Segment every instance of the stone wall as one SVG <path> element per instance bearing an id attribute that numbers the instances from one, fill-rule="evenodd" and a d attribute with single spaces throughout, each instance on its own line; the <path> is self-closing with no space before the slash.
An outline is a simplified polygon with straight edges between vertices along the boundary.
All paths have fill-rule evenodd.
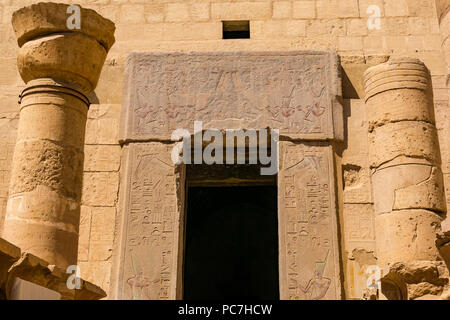
<path id="1" fill-rule="evenodd" d="M 121 150 L 117 140 L 122 98 L 122 88 L 125 59 L 132 51 L 205 51 L 329 49 L 337 51 L 341 56 L 344 69 L 344 96 L 346 103 L 347 139 L 336 158 L 338 177 L 342 178 L 339 206 L 343 239 L 343 254 L 346 279 L 345 283 L 347 298 L 361 298 L 361 283 L 365 282 L 364 267 L 373 263 L 374 237 L 372 232 L 373 206 L 370 192 L 369 167 L 367 153 L 365 106 L 361 99 L 364 95 L 362 74 L 368 67 L 386 61 L 389 55 L 405 55 L 421 59 L 431 71 L 436 113 L 436 124 L 440 139 L 444 177 L 447 188 L 447 204 L 450 208 L 450 129 L 447 79 L 441 31 L 437 16 L 446 1 L 424 0 L 313 0 L 289 1 L 239 0 L 235 1 L 213 0 L 182 1 L 168 0 L 80 0 L 75 2 L 98 12 L 116 23 L 116 42 L 108 56 L 96 91 L 90 98 L 93 104 L 89 112 L 86 136 L 86 154 L 79 256 L 83 276 L 108 290 L 118 194 Z M 11 13 L 19 8 L 40 1 L 26 0 L 0 0 L 0 150 L 0 223 L 6 203 L 12 154 L 18 120 L 18 95 L 24 87 L 16 68 L 17 46 L 11 24 Z M 231 20 L 250 19 L 251 40 L 222 40 L 221 20 Z M 377 5 L 381 10 L 380 29 L 367 30 L 367 7 Z"/>
<path id="2" fill-rule="evenodd" d="M 450 103 L 447 98 L 447 103 L 443 101 L 439 103 L 440 105 L 435 107 L 438 119 L 437 125 L 439 132 L 439 136 L 442 146 L 444 146 L 441 151 L 443 158 L 443 164 L 444 180 L 446 185 L 447 203 L 447 208 L 450 208 L 450 150 L 448 146 L 450 143 L 449 139 L 450 135 Z M 445 58 L 447 68 L 445 81 L 448 91 L 446 92 L 450 92 L 450 15 L 450 0 L 437 0 L 436 7 L 441 31 L 442 43 L 442 52 Z M 450 218 L 447 218 L 443 225 L 446 230 L 450 230 Z"/>

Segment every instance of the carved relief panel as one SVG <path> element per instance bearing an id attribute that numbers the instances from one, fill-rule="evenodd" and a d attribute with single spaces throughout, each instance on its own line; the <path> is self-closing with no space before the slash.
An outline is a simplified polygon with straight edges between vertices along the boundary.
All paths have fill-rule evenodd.
<path id="1" fill-rule="evenodd" d="M 281 299 L 302 300 L 340 299 L 341 289 L 339 270 L 339 253 L 337 233 L 337 220 L 335 206 L 332 148 L 326 144 L 298 143 L 281 141 L 280 146 L 280 170 L 278 176 L 278 189 L 279 233 L 280 283 Z"/>
<path id="2" fill-rule="evenodd" d="M 117 299 L 148 300 L 165 300 L 177 298 L 178 255 L 181 251 L 179 238 L 182 231 L 182 219 L 184 196 L 184 170 L 182 166 L 175 167 L 172 162 L 170 156 L 173 145 L 154 143 L 144 143 L 142 144 L 132 144 L 126 148 L 123 163 L 126 167 L 122 177 L 123 188 L 121 198 L 123 211 L 121 225 L 121 237 L 120 242 L 116 244 L 116 269 L 114 289 Z"/>
<path id="3" fill-rule="evenodd" d="M 323 51 L 306 52 L 154 53 L 134 53 L 128 58 L 121 124 L 121 142 L 127 142 L 121 167 L 121 196 L 119 206 L 120 220 L 115 245 L 115 262 L 112 277 L 112 299 L 181 299 L 185 168 L 174 166 L 170 158 L 173 144 L 166 143 L 175 129 L 188 129 L 192 134 L 194 121 L 203 121 L 203 129 L 258 129 L 265 128 L 280 129 L 281 140 L 297 140 L 297 142 L 280 141 L 280 170 L 278 174 L 279 254 L 281 299 L 339 299 L 341 294 L 332 151 L 329 141 L 343 137 L 342 115 L 338 98 L 341 94 L 338 58 L 335 53 Z M 323 141 L 300 143 L 302 139 Z"/>
<path id="4" fill-rule="evenodd" d="M 280 129 L 281 135 L 288 135 L 292 138 L 317 139 L 332 139 L 341 134 L 334 131 L 334 123 L 342 121 L 342 112 L 333 112 L 340 108 L 337 97 L 341 95 L 339 64 L 337 54 L 327 51 L 293 51 L 291 52 L 232 52 L 210 53 L 134 53 L 130 55 L 127 62 L 121 134 L 121 140 L 163 139 L 168 140 L 175 129 L 186 129 L 193 133 L 193 121 L 203 121 L 203 128 L 228 129 L 252 129 L 265 128 Z"/>

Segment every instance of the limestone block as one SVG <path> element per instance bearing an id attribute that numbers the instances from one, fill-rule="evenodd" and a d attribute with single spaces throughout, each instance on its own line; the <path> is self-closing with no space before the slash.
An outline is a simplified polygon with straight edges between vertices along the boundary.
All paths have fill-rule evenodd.
<path id="1" fill-rule="evenodd" d="M 260 19 L 269 19 L 271 16 L 271 3 L 267 1 L 256 1 L 254 2 L 245 1 L 241 2 L 217 2 L 211 3 L 211 15 L 213 19 L 234 20 L 238 20 L 247 19 L 251 20 Z"/>
<path id="2" fill-rule="evenodd" d="M 345 243 L 346 250 L 351 252 L 355 249 L 359 249 L 363 248 L 368 251 L 375 251 L 375 234 L 374 213 L 373 204 L 345 203 L 343 210 L 344 217 L 343 224 L 343 236 Z"/>
<path id="3" fill-rule="evenodd" d="M 175 166 L 171 160 L 171 152 L 174 144 L 152 143 L 133 143 L 126 147 L 124 153 L 124 166 L 122 179 L 119 235 L 121 240 L 116 242 L 112 280 L 112 297 L 116 299 L 151 300 L 168 300 L 179 299 L 182 295 L 180 283 L 182 266 L 178 258 L 183 249 L 182 240 L 183 236 L 185 177 L 184 168 Z"/>
<path id="4" fill-rule="evenodd" d="M 347 136 L 352 138 L 345 139 L 347 140 L 347 145 L 342 154 L 344 165 L 352 165 L 357 166 L 363 169 L 369 168 L 368 156 L 369 152 L 368 139 L 368 125 L 366 113 L 366 107 L 363 101 L 355 99 L 350 100 L 344 100 L 344 117 L 346 120 Z"/>
<path id="5" fill-rule="evenodd" d="M 118 172 L 85 172 L 83 179 L 83 183 L 82 202 L 84 205 L 99 206 L 114 206 L 116 203 L 118 195 L 119 180 L 119 176 Z"/>
<path id="6" fill-rule="evenodd" d="M 305 36 L 306 25 L 304 21 L 300 20 L 298 21 L 261 21 L 260 28 L 254 28 L 251 36 L 255 39 L 265 39 L 273 37 L 292 37 Z"/>
<path id="7" fill-rule="evenodd" d="M 317 18 L 320 19 L 330 19 L 337 18 L 339 14 L 338 9 L 338 4 L 337 0 L 317 0 L 316 3 L 316 8 Z"/>
<path id="8" fill-rule="evenodd" d="M 316 38 L 316 35 L 325 35 L 328 37 L 333 36 L 331 37 L 346 36 L 345 22 L 343 20 L 335 19 L 329 20 L 307 20 L 307 36 Z"/>
<path id="9" fill-rule="evenodd" d="M 338 0 L 338 10 L 339 16 L 340 18 L 357 17 L 360 15 L 358 1 L 356 0 Z"/>
<path id="10" fill-rule="evenodd" d="M 92 216 L 91 225 L 91 231 L 89 247 L 89 261 L 105 261 L 112 257 L 116 212 L 115 207 L 93 207 L 91 212 Z"/>
<path id="11" fill-rule="evenodd" d="M 8 170 L 1 170 L 0 173 L 0 197 L 2 197 L 6 198 L 8 195 L 8 191 L 10 175 L 10 171 Z"/>
<path id="12" fill-rule="evenodd" d="M 106 61 L 101 74 L 95 93 L 89 96 L 91 104 L 121 104 L 122 100 L 123 83 L 124 65 L 124 61 L 120 60 L 112 59 Z"/>
<path id="13" fill-rule="evenodd" d="M 386 16 L 395 16 L 393 17 L 400 16 L 408 16 L 408 7 L 407 0 L 386 0 L 385 3 L 385 8 Z"/>
<path id="14" fill-rule="evenodd" d="M 81 270 L 81 274 L 83 278 L 95 284 L 101 288 L 108 293 L 110 289 L 111 265 L 111 261 L 94 261 L 90 262 L 80 262 L 79 265 Z"/>
<path id="15" fill-rule="evenodd" d="M 287 21 L 285 26 L 286 30 L 286 35 L 289 37 L 296 37 L 305 36 L 306 34 L 306 22 L 302 21 Z"/>
<path id="16" fill-rule="evenodd" d="M 0 175 L 0 196 L 6 196 L 5 193 L 7 194 L 9 183 L 9 173 L 11 169 L 11 164 L 13 156 L 14 150 L 14 146 L 16 142 L 17 129 L 18 125 L 18 114 L 12 113 L 8 113 L 6 114 L 0 114 L 0 140 L 2 143 L 2 147 L 0 150 L 0 172 L 2 172 Z"/>
<path id="17" fill-rule="evenodd" d="M 164 4 L 158 4 L 160 3 L 152 4 L 154 3 L 150 4 L 146 4 L 144 7 L 144 15 L 147 23 L 161 22 L 164 20 L 165 14 L 165 9 Z"/>
<path id="18" fill-rule="evenodd" d="M 343 193 L 343 199 L 344 203 L 357 203 L 361 204 L 368 203 L 372 203 L 371 180 L 370 169 L 354 165 L 344 165 L 343 168 L 344 188 Z"/>
<path id="19" fill-rule="evenodd" d="M 347 20 L 347 31 L 349 35 L 354 36 L 364 36 L 368 34 L 367 22 L 361 19 L 349 19 L 351 20 Z"/>
<path id="20" fill-rule="evenodd" d="M 189 8 L 189 4 L 185 3 L 168 3 L 166 7 L 166 21 L 187 21 L 190 19 Z"/>
<path id="21" fill-rule="evenodd" d="M 2 111 L 0 112 L 3 114 L 7 113 L 11 114 L 16 113 L 17 115 L 19 111 L 18 98 L 20 94 L 24 87 L 22 82 L 20 85 L 14 86 L 4 86 L 0 85 L 0 89 L 2 93 L 2 101 L 0 107 Z M 19 74 L 18 70 L 16 74 Z"/>
<path id="22" fill-rule="evenodd" d="M 197 21 L 205 21 L 209 20 L 210 16 L 210 3 L 192 3 L 189 8 L 190 12 L 190 16 L 192 20 Z"/>
<path id="23" fill-rule="evenodd" d="M 87 206 L 81 206 L 80 215 L 79 237 L 78 250 L 78 261 L 87 261 L 89 258 L 89 246 L 90 240 L 91 224 L 92 208 Z"/>
<path id="24" fill-rule="evenodd" d="M 405 159 L 404 161 L 394 164 L 389 164 L 389 166 L 375 171 L 372 177 L 373 191 L 374 198 L 376 198 L 375 205 L 375 213 L 380 214 L 403 209 L 425 209 L 442 214 L 446 212 L 446 207 L 442 174 L 439 168 L 427 164 L 413 159 Z"/>
<path id="25" fill-rule="evenodd" d="M 95 9 L 101 16 L 110 20 L 116 23 L 119 21 L 120 13 L 120 7 L 118 6 L 97 6 Z"/>
<path id="26" fill-rule="evenodd" d="M 434 3 L 437 1 L 429 0 L 409 0 L 407 3 L 407 7 L 409 16 L 428 17 L 430 18 L 435 16 L 436 12 L 435 10 Z"/>
<path id="27" fill-rule="evenodd" d="M 280 134 L 291 138 L 324 139 L 343 139 L 342 107 L 338 99 L 341 95 L 341 89 L 338 66 L 338 58 L 334 53 L 325 51 L 297 52 L 238 52 L 204 53 L 132 53 L 127 60 L 124 100 L 122 114 L 121 141 L 148 139 L 170 140 L 173 130 L 183 128 L 193 133 L 194 121 L 202 121 L 204 130 L 210 128 L 220 129 L 268 128 L 280 129 Z M 285 68 L 292 71 L 288 73 L 284 72 Z"/>
<path id="28" fill-rule="evenodd" d="M 98 144 L 105 145 L 117 145 L 119 140 L 119 124 L 121 105 L 119 104 L 103 104 L 99 105 L 91 105 L 88 115 L 88 118 L 86 126 L 86 136 L 85 143 L 89 145 L 94 145 Z"/>
<path id="29" fill-rule="evenodd" d="M 343 37 L 339 37 L 338 40 L 338 49 L 341 51 L 355 51 L 362 50 L 363 48 L 363 38 L 358 36 L 352 36 L 350 37 L 347 36 Z"/>
<path id="30" fill-rule="evenodd" d="M 0 233 L 1 233 L 3 228 L 5 215 L 6 213 L 7 198 L 5 197 L 0 197 Z"/>
<path id="31" fill-rule="evenodd" d="M 448 142 L 446 141 L 450 135 L 446 134 L 446 133 L 450 131 L 450 105 L 448 101 L 435 101 L 436 126 L 439 131 L 441 131 L 440 134 L 440 139 L 442 136 L 442 142 Z M 442 143 L 442 145 L 446 145 L 446 143 Z M 441 148 L 444 149 L 441 151 L 445 151 L 445 148 Z"/>
<path id="32" fill-rule="evenodd" d="M 222 23 L 219 21 L 213 21 L 209 22 L 178 22 L 168 23 L 162 24 L 162 35 L 161 33 L 162 40 L 175 40 L 179 41 L 194 40 L 216 40 L 222 38 Z M 142 33 L 145 39 L 147 39 L 147 33 Z M 143 28 L 140 25 L 139 28 Z"/>
<path id="33" fill-rule="evenodd" d="M 119 145 L 85 145 L 85 154 L 84 171 L 118 171 L 120 166 L 121 148 Z"/>
<path id="34" fill-rule="evenodd" d="M 406 262 L 418 260 L 426 260 L 431 261 L 439 260 L 439 254 L 434 243 L 436 235 L 440 230 L 441 217 L 435 213 L 425 210 L 418 209 L 414 210 L 401 210 L 375 216 L 375 227 L 377 231 L 376 241 L 377 243 L 377 256 L 380 267 L 391 263 L 400 262 Z"/>
<path id="35" fill-rule="evenodd" d="M 293 9 L 292 14 L 294 19 L 314 19 L 316 15 L 315 1 L 294 1 L 293 4 Z"/>
<path id="36" fill-rule="evenodd" d="M 5 58 L 0 58 L 0 66 L 2 70 L 2 72 L 0 75 L 0 85 L 16 85 L 20 84 L 20 78 L 16 66 L 17 60 L 12 58 L 4 59 Z"/>
<path id="37" fill-rule="evenodd" d="M 370 166 L 375 168 L 400 156 L 415 158 L 424 158 L 432 164 L 439 165 L 441 161 L 437 133 L 435 126 L 424 122 L 412 122 L 406 121 L 402 122 L 390 123 L 375 129 L 369 134 L 369 142 L 370 146 L 369 151 Z"/>
<path id="38" fill-rule="evenodd" d="M 140 24 L 144 23 L 145 20 L 144 15 L 144 6 L 142 5 L 136 5 L 132 4 L 130 5 L 125 5 L 121 6 L 120 10 L 119 23 L 124 24 Z"/>
<path id="39" fill-rule="evenodd" d="M 280 168 L 278 176 L 278 203 L 280 250 L 279 249 L 280 296 L 281 300 L 304 300 L 341 299 L 341 285 L 339 275 L 339 255 L 337 235 L 337 224 L 335 212 L 333 188 L 329 187 L 334 175 L 332 165 L 331 147 L 324 145 L 314 145 L 289 142 L 280 142 Z M 321 286 L 321 290 L 303 290 L 311 282 Z"/>
<path id="40" fill-rule="evenodd" d="M 273 10 L 272 17 L 273 19 L 277 19 L 290 18 L 292 14 L 292 2 L 290 1 L 273 1 Z"/>

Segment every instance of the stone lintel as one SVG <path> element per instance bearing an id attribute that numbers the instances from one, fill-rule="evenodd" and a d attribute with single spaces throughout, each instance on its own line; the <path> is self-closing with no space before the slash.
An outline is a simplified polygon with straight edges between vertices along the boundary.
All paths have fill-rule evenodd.
<path id="1" fill-rule="evenodd" d="M 294 51 L 268 52 L 246 52 L 132 53 L 127 59 L 120 140 L 124 142 L 143 141 L 170 141 L 172 132 L 177 129 L 185 129 L 193 134 L 194 121 L 202 121 L 204 129 L 279 129 L 282 138 L 300 140 L 343 140 L 343 122 L 341 76 L 339 57 L 334 51 Z"/>

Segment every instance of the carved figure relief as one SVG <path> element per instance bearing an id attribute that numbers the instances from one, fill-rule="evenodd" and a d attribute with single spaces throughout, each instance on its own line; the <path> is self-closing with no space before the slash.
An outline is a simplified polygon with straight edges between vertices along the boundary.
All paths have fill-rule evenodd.
<path id="1" fill-rule="evenodd" d="M 129 57 L 127 71 L 126 105 L 123 112 L 124 123 L 122 135 L 122 139 L 162 138 L 169 139 L 172 131 L 178 128 L 184 128 L 192 132 L 193 121 L 203 121 L 204 129 L 213 128 L 219 129 L 266 128 L 280 129 L 280 133 L 297 138 L 333 138 L 332 112 L 333 100 L 339 95 L 337 83 L 337 56 L 329 52 L 307 52 L 216 53 L 151 53 L 133 54 Z"/>
<path id="2" fill-rule="evenodd" d="M 279 174 L 279 191 L 280 237 L 282 237 L 280 252 L 282 261 L 280 273 L 281 281 L 287 281 L 284 291 L 282 286 L 282 297 L 295 300 L 300 299 L 316 300 L 321 299 L 336 299 L 339 295 L 338 253 L 336 231 L 336 218 L 334 214 L 333 196 L 330 187 L 330 161 L 332 161 L 330 147 L 323 145 L 315 146 L 307 144 L 285 142 L 281 142 L 282 168 Z"/>

